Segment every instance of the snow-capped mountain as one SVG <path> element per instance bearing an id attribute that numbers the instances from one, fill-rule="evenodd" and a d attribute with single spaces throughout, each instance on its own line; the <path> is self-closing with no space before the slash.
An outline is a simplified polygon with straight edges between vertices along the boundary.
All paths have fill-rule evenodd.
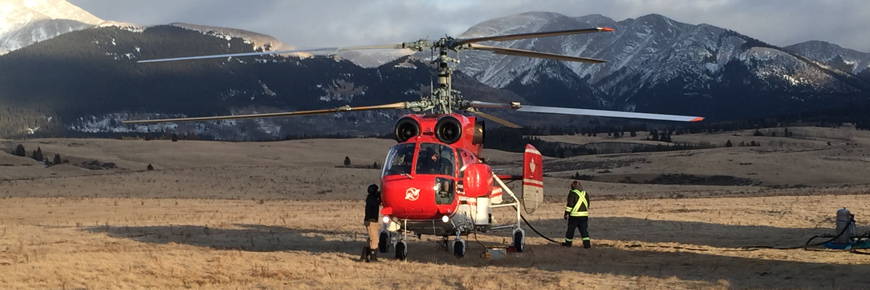
<path id="1" fill-rule="evenodd" d="M 122 22 L 103 20 L 80 8 L 63 0 L 1 0 L 0 5 L 0 55 L 25 47 L 34 43 L 46 40 L 65 33 L 101 26 L 115 26 L 138 31 L 145 29 L 143 25 Z M 272 50 L 290 50 L 294 48 L 287 45 L 271 36 L 238 29 L 182 23 L 172 23 L 171 25 L 208 34 L 224 37 L 236 37 L 244 39 L 254 45 L 255 49 Z"/>
<path id="2" fill-rule="evenodd" d="M 842 71 L 811 61 L 819 57 L 810 55 L 806 56 L 773 46 L 733 31 L 705 24 L 695 25 L 678 22 L 663 16 L 654 14 L 618 21 L 599 15 L 570 17 L 556 13 L 534 12 L 509 16 L 480 23 L 462 34 L 460 39 L 501 34 L 522 33 L 593 27 L 611 27 L 614 32 L 531 39 L 493 43 L 493 45 L 608 60 L 606 64 L 567 63 L 478 52 L 468 52 L 461 65 L 461 70 L 486 84 L 498 88 L 565 87 L 555 92 L 537 88 L 538 96 L 526 96 L 533 100 L 545 101 L 554 94 L 571 94 L 573 99 L 592 99 L 602 108 L 645 111 L 687 112 L 689 108 L 694 112 L 717 114 L 715 109 L 723 97 L 735 100 L 734 84 L 739 83 L 762 100 L 753 100 L 759 104 L 773 104 L 784 99 L 797 103 L 809 103 L 827 95 L 858 93 L 870 87 L 867 82 L 856 78 L 853 71 Z M 860 69 L 861 61 L 847 60 Z M 742 98 L 750 97 L 744 92 L 740 92 Z M 785 94 L 770 94 L 778 91 Z"/>
<path id="3" fill-rule="evenodd" d="M 808 41 L 784 47 L 788 50 L 808 57 L 812 59 L 843 71 L 864 77 L 870 80 L 870 53 L 859 52 L 851 49 L 843 48 L 838 45 L 822 41 Z"/>
<path id="4" fill-rule="evenodd" d="M 181 23 L 173 23 L 170 25 L 196 31 L 206 34 L 210 34 L 221 37 L 233 38 L 234 37 L 244 39 L 254 45 L 254 49 L 260 49 L 268 51 L 287 50 L 295 49 L 271 36 L 254 32 L 238 29 L 220 27 Z"/>
<path id="5" fill-rule="evenodd" d="M 49 39 L 61 34 L 93 27 L 104 22 L 90 13 L 63 0 L 5 0 L 0 2 L 0 55 L 25 47 L 33 43 Z"/>

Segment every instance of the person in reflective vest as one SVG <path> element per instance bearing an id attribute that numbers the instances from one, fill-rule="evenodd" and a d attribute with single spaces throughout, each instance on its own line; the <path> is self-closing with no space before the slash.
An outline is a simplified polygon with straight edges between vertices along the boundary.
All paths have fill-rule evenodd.
<path id="1" fill-rule="evenodd" d="M 563 218 L 568 220 L 568 226 L 565 241 L 561 246 L 571 247 L 574 237 L 575 229 L 579 229 L 583 242 L 583 248 L 591 248 L 591 243 L 588 231 L 588 218 L 589 198 L 587 193 L 583 189 L 579 181 L 572 181 L 571 186 L 571 190 L 568 195 L 566 207 Z"/>

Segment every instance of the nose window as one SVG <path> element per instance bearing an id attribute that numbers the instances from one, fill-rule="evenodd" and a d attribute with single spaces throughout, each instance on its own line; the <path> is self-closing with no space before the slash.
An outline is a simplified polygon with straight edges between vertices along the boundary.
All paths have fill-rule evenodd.
<path id="1" fill-rule="evenodd" d="M 455 194 L 454 181 L 451 179 L 439 177 L 435 179 L 436 184 L 435 189 L 435 201 L 436 205 L 445 204 L 452 204 Z"/>

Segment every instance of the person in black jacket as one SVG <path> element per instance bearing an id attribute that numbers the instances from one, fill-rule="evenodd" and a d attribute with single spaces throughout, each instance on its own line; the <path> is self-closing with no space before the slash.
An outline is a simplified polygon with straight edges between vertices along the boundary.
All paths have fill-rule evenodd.
<path id="1" fill-rule="evenodd" d="M 579 229 L 583 242 L 583 248 L 591 248 L 591 243 L 588 231 L 588 218 L 589 198 L 587 193 L 583 189 L 578 180 L 571 183 L 571 190 L 568 195 L 567 200 L 566 209 L 563 216 L 564 219 L 568 220 L 568 226 L 565 241 L 562 245 L 570 248 L 574 237 L 575 229 L 579 228 Z"/>
<path id="2" fill-rule="evenodd" d="M 373 262 L 377 261 L 377 252 L 379 240 L 379 222 L 378 222 L 381 199 L 379 187 L 375 184 L 371 184 L 367 190 L 368 194 L 366 198 L 364 224 L 368 233 L 367 246 L 363 248 L 361 259 L 366 262 Z"/>

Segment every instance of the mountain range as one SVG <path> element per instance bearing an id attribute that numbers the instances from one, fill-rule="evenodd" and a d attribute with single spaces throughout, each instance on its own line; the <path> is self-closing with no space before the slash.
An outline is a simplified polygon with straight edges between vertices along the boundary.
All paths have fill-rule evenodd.
<path id="1" fill-rule="evenodd" d="M 266 35 L 240 30 L 179 23 L 147 27 L 125 23 L 104 21 L 62 0 L 28 0 L 14 7 L 17 17 L 7 17 L 7 29 L 0 30 L 0 48 L 10 51 L 0 58 L 0 133 L 0 137 L 36 132 L 53 135 L 76 133 L 179 132 L 211 135 L 219 139 L 248 140 L 307 134 L 382 134 L 389 131 L 396 116 L 404 112 L 369 112 L 307 117 L 128 127 L 119 125 L 121 120 L 146 117 L 209 115 L 355 106 L 414 100 L 428 91 L 434 70 L 427 61 L 428 53 L 385 60 L 362 54 L 344 54 L 340 56 L 268 56 L 137 65 L 139 59 L 288 49 L 292 47 Z M 487 44 L 608 60 L 605 64 L 570 63 L 469 51 L 461 53 L 454 85 L 470 98 L 486 101 L 519 101 L 541 105 L 577 107 L 706 116 L 713 120 L 766 116 L 867 103 L 870 98 L 870 54 L 842 48 L 834 44 L 814 40 L 780 48 L 722 27 L 681 23 L 657 14 L 616 21 L 601 15 L 573 17 L 547 12 L 529 12 L 486 21 L 470 28 L 458 38 L 603 26 L 614 28 L 614 32 L 520 40 Z M 501 112 L 499 116 L 528 125 L 571 124 L 581 126 L 590 119 L 531 114 L 521 115 Z M 49 15 L 48 11 L 65 11 L 38 19 L 32 15 Z"/>
<path id="2" fill-rule="evenodd" d="M 614 28 L 614 33 L 606 33 L 520 40 L 509 43 L 509 47 L 610 60 L 600 65 L 552 61 L 473 52 L 463 61 L 461 69 L 483 83 L 496 88 L 506 88 L 533 100 L 547 100 L 546 95 L 581 96 L 585 98 L 568 98 L 569 104 L 584 105 L 596 104 L 604 108 L 671 113 L 695 112 L 714 119 L 719 119 L 791 112 L 826 106 L 828 102 L 867 97 L 870 80 L 868 76 L 868 55 L 842 49 L 832 44 L 825 46 L 816 42 L 793 45 L 789 48 L 780 48 L 729 30 L 704 24 L 696 25 L 681 23 L 660 15 L 653 14 L 618 22 L 600 15 L 570 17 L 555 13 L 526 13 L 483 22 L 470 29 L 460 37 L 477 37 L 492 33 L 501 34 L 556 30 L 577 27 L 602 26 Z M 560 86 L 561 90 L 540 90 Z M 555 99 L 550 105 L 565 102 Z"/>

